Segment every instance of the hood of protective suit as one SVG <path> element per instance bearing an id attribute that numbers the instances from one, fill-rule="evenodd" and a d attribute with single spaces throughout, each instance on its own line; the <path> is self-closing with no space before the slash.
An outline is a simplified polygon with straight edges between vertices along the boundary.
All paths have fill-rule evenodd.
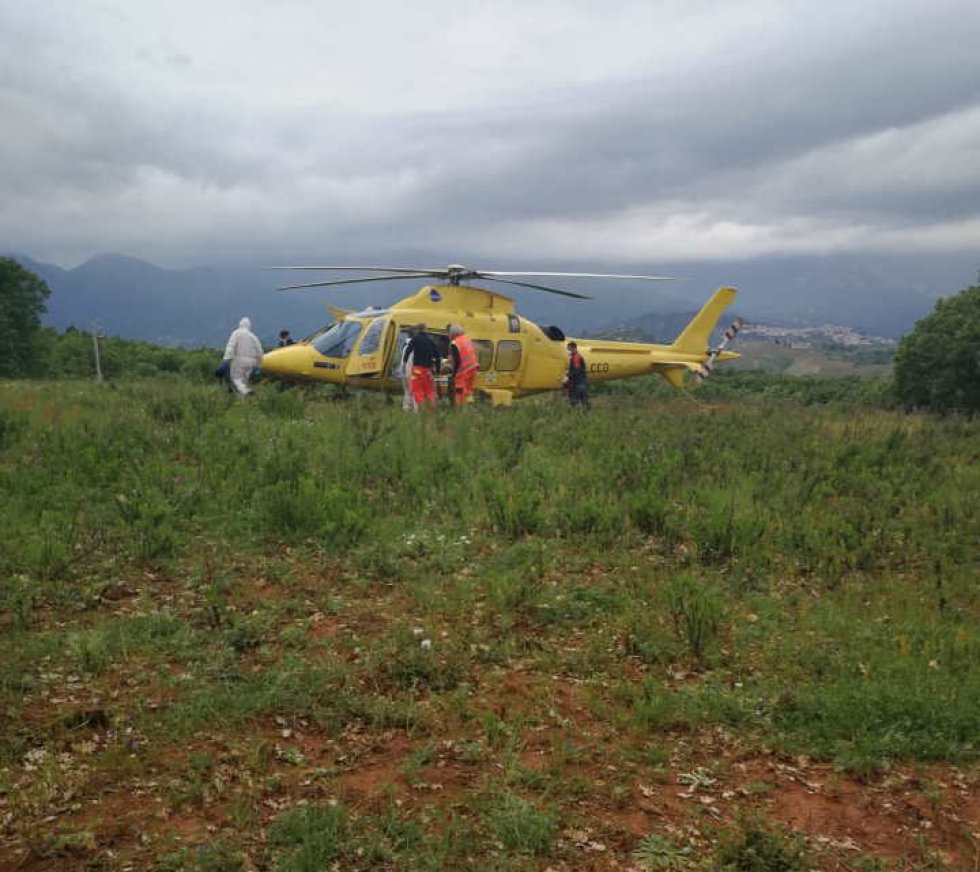
<path id="1" fill-rule="evenodd" d="M 251 322 L 248 317 L 244 317 L 240 319 L 239 327 L 247 330 L 251 330 Z"/>

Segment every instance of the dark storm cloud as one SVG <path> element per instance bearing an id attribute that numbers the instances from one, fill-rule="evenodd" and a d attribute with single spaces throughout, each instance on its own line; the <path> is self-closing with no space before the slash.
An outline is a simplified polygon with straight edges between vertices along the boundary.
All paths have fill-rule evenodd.
<path id="1" fill-rule="evenodd" d="M 531 110 L 480 122 L 467 122 L 477 159 L 484 139 L 511 135 L 527 141 L 523 159 L 503 186 L 494 177 L 478 191 L 480 204 L 500 214 L 517 208 L 528 214 L 559 214 L 568 209 L 597 211 L 645 203 L 654 198 L 729 196 L 732 187 L 757 189 L 761 177 L 800 156 L 828 146 L 862 139 L 883 131 L 902 131 L 943 115 L 964 113 L 980 105 L 980 54 L 967 44 L 950 47 L 933 34 L 921 33 L 922 43 L 905 45 L 893 57 L 887 44 L 865 44 L 846 57 L 818 55 L 793 64 L 780 57 L 771 64 L 739 65 L 707 82 L 663 81 L 553 95 L 547 113 Z M 833 179 L 824 178 L 819 189 L 793 191 L 798 206 L 846 197 L 846 192 L 831 193 Z M 876 200 L 890 208 L 896 204 L 895 191 L 866 192 L 867 202 L 853 202 L 850 208 L 858 214 L 875 210 Z M 909 196 L 904 208 L 935 214 L 942 206 L 920 196 Z M 970 201 L 962 189 L 950 193 L 951 203 Z M 978 179 L 970 179 L 971 165 L 959 167 L 973 191 Z M 922 162 L 946 158 L 940 151 L 921 155 Z M 973 156 L 980 141 L 974 120 Z M 860 154 L 840 155 L 854 165 Z M 894 178 L 896 189 L 909 180 Z M 776 201 L 762 208 L 779 208 Z M 475 167 L 476 182 L 483 176 Z"/>
<path id="2" fill-rule="evenodd" d="M 247 256 L 269 259 L 322 250 L 386 250 L 448 246 L 480 253 L 506 242 L 513 253 L 568 234 L 568 246 L 629 257 L 660 231 L 674 256 L 709 256 L 712 245 L 744 246 L 745 254 L 913 243 L 919 231 L 926 245 L 960 246 L 970 222 L 980 222 L 980 58 L 968 33 L 980 31 L 980 5 L 971 3 L 886 2 L 797 7 L 790 16 L 761 1 L 738 6 L 764 22 L 745 39 L 725 39 L 704 15 L 684 31 L 686 50 L 640 74 L 575 79 L 583 59 L 573 53 L 548 55 L 550 64 L 569 73 L 523 87 L 503 62 L 495 71 L 508 86 L 470 101 L 453 92 L 442 112 L 437 99 L 378 108 L 368 100 L 328 101 L 387 61 L 383 41 L 338 83 L 307 83 L 312 68 L 291 68 L 291 53 L 265 58 L 266 47 L 223 63 L 155 33 L 144 33 L 119 57 L 100 66 L 93 53 L 114 48 L 116 41 L 80 46 L 88 61 L 64 55 L 69 26 L 55 40 L 46 21 L 22 6 L 8 20 L 12 51 L 0 54 L 0 106 L 8 133 L 0 147 L 0 180 L 7 204 L 0 207 L 0 239 L 38 256 L 70 256 L 110 248 L 178 262 Z M 139 15 L 125 7 L 99 27 L 140 27 Z M 266 80 L 277 61 L 285 70 L 281 100 Z M 447 67 L 445 79 L 426 79 L 430 87 L 451 87 L 455 71 Z M 622 49 L 642 58 L 645 33 Z M 446 62 L 440 52 L 421 53 L 430 67 Z M 416 74 L 412 67 L 394 67 L 390 81 Z M 630 4 L 614 4 L 616 14 L 629 16 Z M 940 224 L 957 225 L 945 237 Z"/>

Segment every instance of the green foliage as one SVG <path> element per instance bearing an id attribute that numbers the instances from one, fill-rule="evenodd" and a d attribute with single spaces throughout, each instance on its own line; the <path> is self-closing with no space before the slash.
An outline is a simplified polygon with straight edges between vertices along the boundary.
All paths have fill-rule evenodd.
<path id="1" fill-rule="evenodd" d="M 681 870 L 687 868 L 692 862 L 690 846 L 679 847 L 665 837 L 655 834 L 650 834 L 644 838 L 633 852 L 633 857 L 639 867 L 650 872 L 658 870 Z"/>
<path id="2" fill-rule="evenodd" d="M 438 857 L 438 845 L 428 845 L 424 830 L 418 823 L 404 817 L 396 807 L 389 808 L 372 818 L 356 817 L 338 802 L 321 805 L 305 805 L 283 813 L 273 823 L 269 831 L 269 842 L 272 849 L 272 868 L 278 872 L 314 872 L 334 868 L 365 870 L 381 868 L 405 868 L 399 861 L 407 854 L 420 850 L 423 857 L 431 851 Z M 418 867 L 413 863 L 412 868 L 441 868 L 422 862 Z"/>
<path id="3" fill-rule="evenodd" d="M 665 590 L 666 607 L 672 619 L 676 635 L 685 644 L 690 655 L 696 662 L 703 664 L 711 646 L 715 643 L 721 626 L 723 612 L 719 596 L 702 580 L 687 576 L 679 576 L 670 582 Z"/>
<path id="4" fill-rule="evenodd" d="M 716 855 L 716 867 L 725 872 L 802 872 L 810 868 L 804 841 L 802 837 L 767 828 L 761 821 L 743 821 L 730 831 L 719 846 Z"/>
<path id="5" fill-rule="evenodd" d="M 980 412 L 980 295 L 980 286 L 973 286 L 950 298 L 940 299 L 932 313 L 918 322 L 912 332 L 901 340 L 895 359 L 895 389 L 899 400 L 907 406 L 928 409 L 940 412 L 962 412 L 973 414 Z"/>
<path id="6" fill-rule="evenodd" d="M 214 381 L 213 373 L 220 362 L 221 353 L 217 350 L 201 349 L 192 350 L 162 346 L 143 341 L 100 336 L 98 341 L 101 371 L 109 381 L 151 378 L 162 375 L 170 375 L 194 382 Z M 92 378 L 96 375 L 93 338 L 91 333 L 70 326 L 62 334 L 50 328 L 41 328 L 36 332 L 30 367 L 22 372 L 11 372 L 10 375 L 28 375 L 45 378 Z"/>
<path id="7" fill-rule="evenodd" d="M 41 316 L 46 310 L 45 302 L 51 291 L 43 280 L 11 258 L 0 258 L 0 377 L 23 376 L 35 374 L 39 370 L 37 358 Z"/>
<path id="8" fill-rule="evenodd" d="M 762 749 L 833 763 L 849 783 L 916 761 L 971 763 L 980 759 L 980 597 L 975 582 L 980 524 L 980 419 L 918 415 L 849 403 L 847 409 L 761 394 L 723 410 L 639 395 L 599 397 L 586 425 L 548 397 L 504 410 L 410 416 L 365 396 L 338 403 L 260 385 L 252 402 L 229 401 L 218 384 L 193 384 L 168 375 L 134 383 L 6 382 L 0 392 L 0 420 L 12 421 L 0 452 L 0 659 L 0 710 L 9 713 L 0 736 L 0 788 L 19 827 L 50 828 L 43 819 L 70 788 L 83 813 L 105 784 L 166 790 L 172 805 L 199 806 L 220 830 L 198 836 L 209 843 L 170 855 L 171 869 L 244 862 L 262 868 L 523 869 L 580 855 L 556 835 L 562 817 L 577 818 L 590 800 L 628 804 L 636 788 L 707 764 L 705 736 L 734 742 L 747 759 Z M 745 824 L 725 842 L 729 869 L 795 869 L 793 839 Z M 693 868 L 708 858 L 690 856 L 678 831 L 641 842 L 632 861 L 645 868 Z M 378 813 L 383 783 L 363 802 L 355 781 L 358 772 L 412 782 L 411 800 Z M 96 704 L 110 727 L 89 754 L 96 731 L 78 717 Z M 358 798 L 357 806 L 296 806 L 333 796 Z M 262 809 L 292 810 L 261 833 Z M 622 865 L 623 840 L 595 834 Z M 721 825 L 704 814 L 702 851 Z M 734 790 L 739 777 L 719 763 L 716 777 Z M 65 827 L 80 819 L 65 805 Z"/>
<path id="9" fill-rule="evenodd" d="M 298 420 L 304 418 L 305 404 L 301 393 L 296 390 L 277 390 L 275 391 L 265 391 L 259 394 L 259 406 L 265 414 L 291 420 Z"/>
<path id="10" fill-rule="evenodd" d="M 555 813 L 540 809 L 532 803 L 511 792 L 503 792 L 496 798 L 487 815 L 488 822 L 495 835 L 507 850 L 529 854 L 542 854 L 550 851 L 558 828 L 559 818 Z"/>
<path id="11" fill-rule="evenodd" d="M 268 840 L 277 853 L 275 868 L 281 872 L 322 872 L 347 851 L 351 827 L 347 811 L 342 805 L 308 805 L 289 811 L 277 818 L 270 829 Z"/>
<path id="12" fill-rule="evenodd" d="M 246 868 L 245 860 L 239 850 L 228 841 L 221 839 L 192 848 L 185 848 L 161 858 L 154 867 L 154 872 L 243 872 Z"/>
<path id="13" fill-rule="evenodd" d="M 884 365 L 891 364 L 894 358 L 894 346 L 877 344 L 872 346 L 862 345 L 847 345 L 831 342 L 827 342 L 820 347 L 830 357 L 846 360 L 859 365 Z"/>
<path id="14" fill-rule="evenodd" d="M 15 442 L 26 427 L 27 422 L 26 417 L 23 413 L 7 410 L 0 407 L 0 452 Z"/>
<path id="15" fill-rule="evenodd" d="M 699 402 L 716 402 L 789 401 L 806 405 L 863 406 L 891 407 L 894 403 L 891 379 L 887 377 L 867 377 L 855 375 L 824 376 L 810 375 L 793 375 L 752 370 L 719 369 L 713 376 L 691 390 L 691 395 Z M 657 379 L 633 379 L 624 381 L 614 381 L 597 385 L 593 389 L 597 395 L 609 394 L 615 396 L 648 397 L 668 400 L 676 396 L 676 391 Z"/>
<path id="16" fill-rule="evenodd" d="M 365 665 L 377 684 L 403 690 L 415 690 L 427 688 L 443 691 L 455 688 L 458 684 L 467 664 L 467 657 L 458 647 L 444 641 L 426 638 L 422 629 L 400 626 L 381 644 L 377 646 Z"/>

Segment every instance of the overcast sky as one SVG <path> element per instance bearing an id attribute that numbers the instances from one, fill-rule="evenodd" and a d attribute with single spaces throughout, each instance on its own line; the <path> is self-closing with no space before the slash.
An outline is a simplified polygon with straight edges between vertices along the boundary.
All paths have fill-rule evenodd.
<path id="1" fill-rule="evenodd" d="M 173 267 L 318 259 L 328 263 L 416 250 L 493 269 L 567 260 L 626 265 L 828 252 L 966 252 L 980 245 L 980 0 L 558 0 L 554 2 L 311 0 L 4 0 L 0 5 L 0 248 L 71 267 L 99 252 L 121 252 Z"/>

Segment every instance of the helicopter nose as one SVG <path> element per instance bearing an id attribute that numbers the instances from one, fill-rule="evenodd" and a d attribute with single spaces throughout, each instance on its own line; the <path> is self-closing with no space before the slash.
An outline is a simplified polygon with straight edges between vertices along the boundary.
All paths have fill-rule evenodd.
<path id="1" fill-rule="evenodd" d="M 297 344 L 275 349 L 268 352 L 262 358 L 261 369 L 264 375 L 287 378 L 292 377 L 307 377 L 313 373 L 313 350 L 306 344 Z"/>

